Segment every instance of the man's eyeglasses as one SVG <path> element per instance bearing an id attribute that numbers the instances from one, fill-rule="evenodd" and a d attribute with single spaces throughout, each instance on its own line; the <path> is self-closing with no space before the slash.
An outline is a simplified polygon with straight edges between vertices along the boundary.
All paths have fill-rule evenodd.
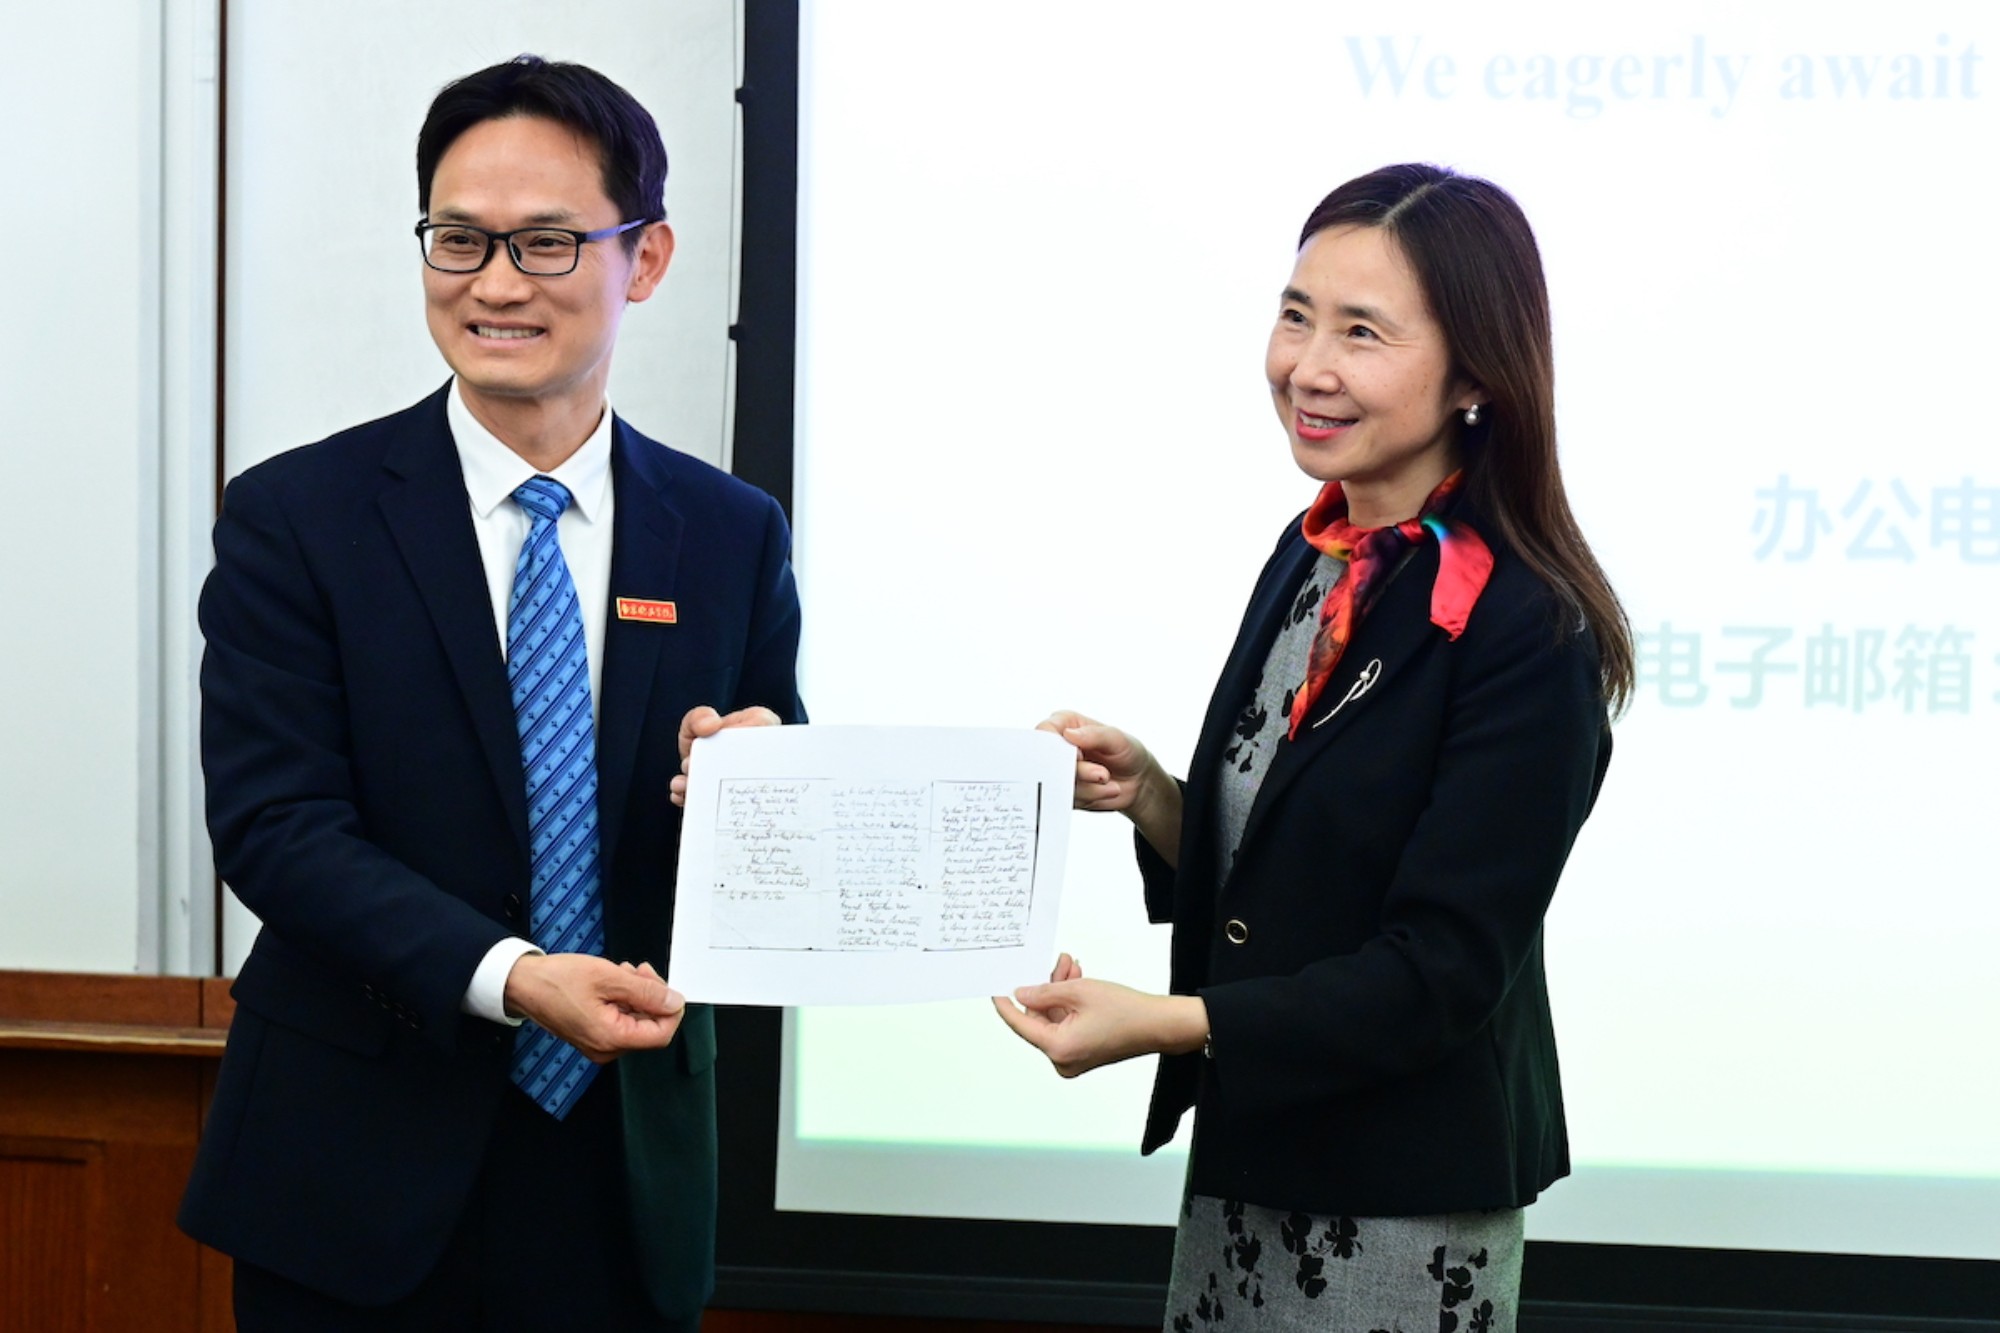
<path id="1" fill-rule="evenodd" d="M 522 228 L 507 232 L 493 232 L 469 224 L 420 222 L 414 227 L 426 264 L 436 271 L 458 274 L 477 272 L 487 264 L 497 243 L 503 242 L 519 272 L 535 276 L 560 276 L 574 272 L 585 244 L 609 239 L 648 224 L 644 218 L 593 231 L 545 227 Z"/>

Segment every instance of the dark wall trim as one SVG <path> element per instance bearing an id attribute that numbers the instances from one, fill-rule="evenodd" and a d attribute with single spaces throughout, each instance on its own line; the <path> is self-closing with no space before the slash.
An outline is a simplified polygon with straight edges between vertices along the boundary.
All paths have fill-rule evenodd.
<path id="1" fill-rule="evenodd" d="M 792 506 L 796 316 L 799 0 L 744 0 L 744 84 L 736 91 L 742 118 L 742 207 L 738 320 L 730 332 L 736 346 L 736 366 L 732 471 L 777 498 L 789 516 Z"/>
<path id="2" fill-rule="evenodd" d="M 229 191 L 229 41 L 231 8 L 229 0 L 218 0 L 216 144 L 216 227 L 214 380 L 213 486 L 213 514 L 220 516 L 227 479 L 226 426 L 227 403 L 225 378 L 226 352 Z M 225 961 L 225 924 L 227 913 L 225 886 L 218 871 L 211 878 L 211 969 L 220 975 Z"/>
<path id="3" fill-rule="evenodd" d="M 927 1275 L 725 1266 L 719 1273 L 714 1308 L 980 1321 L 1039 1322 L 1094 1325 L 1109 1328 L 1159 1328 L 1165 1297 L 1164 1284 L 1047 1282 L 1028 1279 L 973 1280 Z M 1522 1333 L 1995 1333 L 2000 1320 L 1713 1309 L 1537 1299 L 1524 1299 L 1519 1324 Z"/>
<path id="4" fill-rule="evenodd" d="M 1165 1284 L 1056 1282 L 1027 1279 L 972 1280 L 932 1275 L 726 1266 L 719 1271 L 714 1308 L 953 1320 L 1096 1325 L 1107 1329 L 1160 1327 Z M 1526 1299 L 1521 1308 L 1520 1333 L 1995 1333 L 2000 1320 L 1680 1307 Z"/>
<path id="5" fill-rule="evenodd" d="M 1991 1333 L 2000 1326 L 1989 1320 L 1941 1319 L 1889 1316 L 1791 1314 L 1752 1310 L 1662 1309 L 1640 1306 L 1524 1300 L 1520 1320 L 1521 1333 Z"/>
<path id="6" fill-rule="evenodd" d="M 778 1312 L 802 1312 L 916 1318 L 1084 1324 L 1113 1328 L 1158 1327 L 1165 1296 L 1165 1284 L 1064 1282 L 1023 1279 L 992 1279 L 970 1282 L 956 1277 L 902 1273 L 842 1272 L 726 1267 L 720 1269 L 713 1307 Z"/>

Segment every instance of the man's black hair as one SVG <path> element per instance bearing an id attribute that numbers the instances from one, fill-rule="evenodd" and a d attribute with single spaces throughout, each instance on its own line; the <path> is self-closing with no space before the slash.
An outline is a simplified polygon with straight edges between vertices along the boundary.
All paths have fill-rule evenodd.
<path id="1" fill-rule="evenodd" d="M 459 136 L 482 121 L 529 115 L 554 122 L 573 131 L 597 148 L 605 193 L 619 209 L 619 221 L 663 219 L 667 157 L 655 120 L 623 87 L 588 67 L 525 54 L 458 79 L 442 89 L 432 103 L 417 140 L 417 168 L 420 211 L 428 217 L 431 187 L 439 162 Z M 623 237 L 629 253 L 642 233 L 634 230 Z"/>

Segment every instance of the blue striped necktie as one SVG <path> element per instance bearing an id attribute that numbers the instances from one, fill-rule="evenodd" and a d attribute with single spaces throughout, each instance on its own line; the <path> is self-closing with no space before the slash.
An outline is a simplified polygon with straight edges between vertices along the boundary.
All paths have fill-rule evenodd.
<path id="1" fill-rule="evenodd" d="M 532 521 L 517 562 L 508 625 L 508 670 L 525 770 L 532 862 L 530 937 L 547 953 L 603 954 L 595 746 L 588 660 L 578 597 L 557 539 L 558 518 L 572 499 L 567 489 L 548 476 L 535 476 L 513 493 Z M 577 1049 L 528 1021 L 518 1031 L 511 1078 L 540 1107 L 562 1120 L 588 1087 L 598 1068 Z"/>

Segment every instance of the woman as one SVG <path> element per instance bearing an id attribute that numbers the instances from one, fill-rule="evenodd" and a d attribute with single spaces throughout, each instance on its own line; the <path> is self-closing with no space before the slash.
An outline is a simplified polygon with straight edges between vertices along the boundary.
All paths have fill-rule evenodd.
<path id="1" fill-rule="evenodd" d="M 1308 218 L 1267 351 L 1267 379 L 1297 464 L 1324 489 L 1267 561 L 1208 712 L 1187 781 L 1177 783 L 1136 738 L 1070 712 L 1043 723 L 1077 745 L 1076 805 L 1132 819 L 1151 918 L 1173 923 L 1171 995 L 1155 997 L 1084 977 L 1066 954 L 1051 981 L 995 1006 L 1067 1076 L 1142 1053 L 1162 1054 L 1143 1150 L 1166 1143 L 1189 1107 L 1196 1109 L 1188 1192 L 1176 1244 L 1168 1327 L 1502 1330 L 1515 1324 L 1524 1206 L 1569 1167 L 1541 950 L 1543 913 L 1610 758 L 1607 708 L 1622 705 L 1633 683 L 1632 644 L 1623 611 L 1571 516 L 1556 463 L 1548 296 L 1533 235 L 1515 202 L 1491 183 L 1428 166 L 1395 166 L 1340 186 Z"/>

